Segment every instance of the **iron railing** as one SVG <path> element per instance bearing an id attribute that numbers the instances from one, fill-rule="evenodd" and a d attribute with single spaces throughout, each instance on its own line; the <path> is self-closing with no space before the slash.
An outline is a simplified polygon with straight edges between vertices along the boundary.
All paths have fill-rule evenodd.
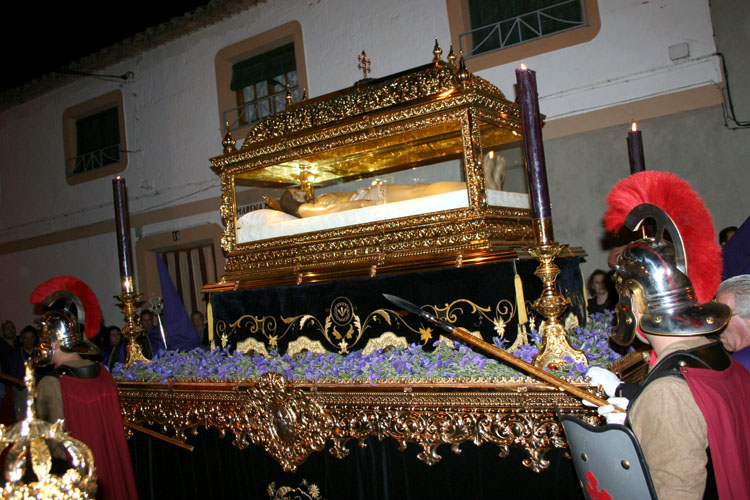
<path id="1" fill-rule="evenodd" d="M 470 57 L 505 48 L 548 36 L 584 26 L 588 24 L 586 16 L 585 0 L 565 0 L 550 6 L 490 24 L 459 34 L 459 47 L 466 57 Z M 567 11 L 563 7 L 569 7 L 574 4 L 579 6 L 576 19 L 560 17 L 561 13 Z"/>
<path id="2" fill-rule="evenodd" d="M 81 155 L 77 156 L 68 160 L 72 166 L 70 170 L 72 176 L 73 175 L 100 168 L 111 164 L 120 162 L 121 156 L 120 144 L 115 144 Z"/>

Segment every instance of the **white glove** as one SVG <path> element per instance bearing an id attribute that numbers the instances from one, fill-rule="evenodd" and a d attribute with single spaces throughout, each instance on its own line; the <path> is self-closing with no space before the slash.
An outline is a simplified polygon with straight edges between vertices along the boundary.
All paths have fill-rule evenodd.
<path id="1" fill-rule="evenodd" d="M 597 385 L 601 386 L 608 397 L 614 397 L 616 389 L 622 382 L 614 373 L 605 369 L 598 367 L 590 367 L 585 375 L 589 378 L 593 385 Z"/>
<path id="2" fill-rule="evenodd" d="M 615 407 L 619 407 L 621 409 L 627 409 L 629 405 L 629 401 L 627 398 L 617 397 L 612 397 L 607 399 L 609 404 L 598 407 L 597 412 L 600 415 L 605 417 L 607 424 L 615 424 L 624 425 L 626 419 L 627 413 L 623 412 L 615 411 Z"/>

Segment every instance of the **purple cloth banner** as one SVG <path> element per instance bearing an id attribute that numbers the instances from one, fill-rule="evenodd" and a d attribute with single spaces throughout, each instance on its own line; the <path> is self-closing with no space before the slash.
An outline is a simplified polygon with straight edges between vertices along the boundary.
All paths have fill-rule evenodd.
<path id="1" fill-rule="evenodd" d="M 156 258 L 162 293 L 163 305 L 163 322 L 168 350 L 188 351 L 198 348 L 206 349 L 202 344 L 199 336 L 192 323 L 172 281 L 167 268 L 161 256 L 157 254 Z"/>

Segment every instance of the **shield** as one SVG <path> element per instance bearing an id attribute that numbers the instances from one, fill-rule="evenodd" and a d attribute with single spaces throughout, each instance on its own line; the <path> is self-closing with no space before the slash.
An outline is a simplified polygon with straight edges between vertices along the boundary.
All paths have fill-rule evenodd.
<path id="1" fill-rule="evenodd" d="M 612 424 L 599 427 L 595 427 L 571 416 L 559 415 L 570 449 L 577 475 L 585 496 L 586 500 L 658 500 L 638 441 L 630 428 L 622 425 Z"/>

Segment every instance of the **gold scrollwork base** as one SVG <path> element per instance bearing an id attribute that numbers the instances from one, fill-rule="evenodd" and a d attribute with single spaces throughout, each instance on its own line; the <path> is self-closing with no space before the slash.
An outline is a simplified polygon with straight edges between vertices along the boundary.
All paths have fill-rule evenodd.
<path id="1" fill-rule="evenodd" d="M 418 444 L 422 449 L 418 457 L 427 464 L 436 464 L 441 458 L 437 448 L 447 443 L 456 454 L 463 443 L 494 443 L 499 449 L 499 457 L 506 457 L 512 447 L 525 451 L 524 465 L 539 473 L 550 465 L 544 455 L 553 448 L 567 447 L 554 412 L 572 413 L 591 423 L 599 421 L 596 412 L 581 405 L 579 400 L 550 386 L 529 380 L 453 381 L 444 384 L 421 382 L 380 384 L 376 387 L 357 383 L 303 383 L 286 381 L 280 374 L 268 373 L 258 380 L 239 383 L 184 383 L 165 386 L 154 383 L 119 382 L 123 416 L 130 422 L 160 425 L 165 433 L 173 428 L 176 440 L 185 441 L 187 429 L 197 434 L 199 428 L 216 428 L 223 434 L 230 431 L 234 436 L 234 445 L 242 449 L 250 443 L 263 448 L 288 471 L 293 471 L 314 452 L 322 450 L 328 441 L 332 442 L 329 452 L 340 459 L 348 455 L 347 442 L 354 440 L 364 447 L 366 437 L 394 438 L 403 450 L 409 442 Z"/>

